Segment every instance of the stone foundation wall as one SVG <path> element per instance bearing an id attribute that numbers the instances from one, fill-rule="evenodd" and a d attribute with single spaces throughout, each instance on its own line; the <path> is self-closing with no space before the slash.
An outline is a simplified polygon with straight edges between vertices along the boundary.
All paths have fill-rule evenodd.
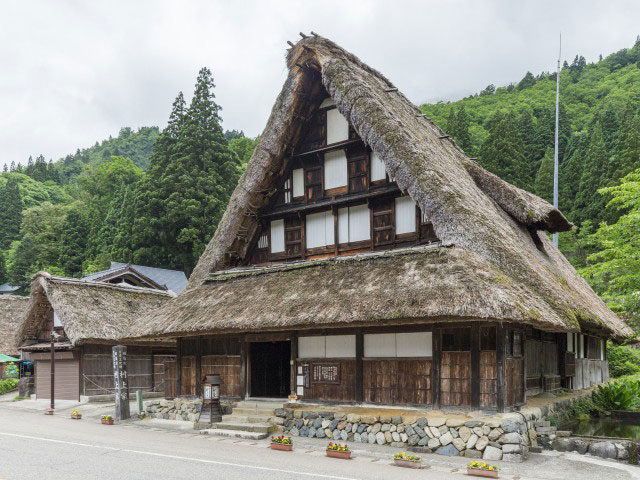
<path id="1" fill-rule="evenodd" d="M 427 453 L 431 452 L 443 455 L 520 462 L 527 456 L 532 439 L 536 439 L 535 431 L 529 431 L 522 416 L 515 416 L 496 421 L 465 420 L 456 418 L 434 418 L 399 416 L 373 416 L 317 411 L 305 411 L 284 408 L 275 410 L 275 423 L 282 426 L 283 431 L 294 437 L 299 436 L 355 443 L 367 443 L 385 445 Z"/>
<path id="2" fill-rule="evenodd" d="M 617 440 L 592 439 L 584 437 L 557 437 L 547 445 L 546 440 L 541 440 L 544 446 L 560 452 L 576 452 L 582 454 L 587 454 L 603 458 L 622 460 L 634 464 L 638 464 L 638 449 L 640 445 L 630 441 Z"/>
<path id="3" fill-rule="evenodd" d="M 197 399 L 176 398 L 172 400 L 161 399 L 144 402 L 144 414 L 153 418 L 171 420 L 179 420 L 193 422 L 197 421 L 202 407 L 202 399 Z M 223 414 L 231 414 L 231 405 L 222 402 Z"/>

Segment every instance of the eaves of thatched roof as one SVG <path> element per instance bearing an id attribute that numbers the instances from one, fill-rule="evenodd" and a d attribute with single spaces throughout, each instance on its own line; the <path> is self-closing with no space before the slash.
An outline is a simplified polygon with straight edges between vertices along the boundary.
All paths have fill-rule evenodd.
<path id="1" fill-rule="evenodd" d="M 141 318 L 157 310 L 175 295 L 171 292 L 125 285 L 90 281 L 52 276 L 45 272 L 39 272 L 32 278 L 31 295 L 24 319 L 17 333 L 17 343 L 22 346 L 29 339 L 35 339 L 45 324 L 50 318 L 52 308 L 61 322 L 69 342 L 74 346 L 94 342 L 101 343 L 117 341 L 130 335 L 131 330 Z"/>
<path id="2" fill-rule="evenodd" d="M 15 340 L 16 334 L 26 312 L 29 301 L 29 297 L 10 295 L 0 295 L 0 353 L 11 356 L 18 356 L 18 349 Z"/>
<path id="3" fill-rule="evenodd" d="M 318 92 L 324 88 L 364 142 L 383 159 L 388 173 L 402 191 L 411 196 L 432 221 L 435 232 L 444 247 L 455 247 L 442 256 L 462 270 L 470 270 L 468 275 L 452 275 L 447 262 L 442 263 L 428 280 L 452 286 L 455 291 L 472 291 L 480 297 L 490 298 L 506 284 L 512 286 L 505 302 L 486 302 L 477 312 L 480 318 L 498 318 L 569 331 L 590 331 L 621 339 L 631 331 L 600 299 L 552 244 L 545 232 L 567 231 L 572 226 L 559 211 L 540 198 L 510 185 L 483 169 L 464 154 L 447 135 L 422 114 L 390 81 L 332 42 L 319 36 L 310 36 L 299 41 L 286 55 L 289 74 L 254 153 L 217 229 L 191 276 L 187 290 L 161 313 L 143 322 L 148 334 L 168 334 L 227 326 L 251 294 L 256 303 L 269 302 L 271 297 L 260 298 L 249 292 L 252 287 L 265 292 L 249 279 L 232 281 L 238 307 L 220 303 L 215 289 L 226 288 L 205 282 L 211 273 L 241 265 L 258 230 L 257 213 L 269 203 L 278 179 L 286 169 L 291 146 L 301 134 L 302 120 L 319 107 Z M 325 317 L 336 324 L 351 319 L 351 304 L 359 290 Z M 462 311 L 457 298 L 453 295 L 444 297 L 437 315 L 456 316 Z M 480 265 L 484 272 L 482 278 L 503 279 L 484 283 L 482 291 L 473 285 L 455 285 L 455 282 L 469 282 Z M 277 314 L 294 313 L 294 299 L 284 296 L 278 305 Z M 241 314 L 235 327 L 244 319 L 246 328 L 267 328 Z M 318 290 L 310 278 L 298 284 L 312 295 Z M 308 299 L 316 310 L 330 307 L 314 296 Z M 386 285 L 390 296 L 402 296 L 392 281 Z M 313 270 L 297 272 L 320 282 Z M 481 304 L 482 299 L 462 296 L 472 304 Z M 213 326 L 208 318 L 212 315 L 222 322 Z M 179 322 L 173 315 L 180 311 L 194 313 L 181 315 Z M 212 311 L 222 307 L 228 309 L 214 315 Z M 430 317 L 430 309 L 421 312 Z M 192 309 L 194 301 L 200 308 Z"/>

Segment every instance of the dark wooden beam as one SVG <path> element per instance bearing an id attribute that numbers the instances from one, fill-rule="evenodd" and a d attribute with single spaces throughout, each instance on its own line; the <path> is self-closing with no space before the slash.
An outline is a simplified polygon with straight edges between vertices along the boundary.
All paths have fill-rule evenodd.
<path id="1" fill-rule="evenodd" d="M 505 354 L 505 337 L 507 330 L 503 326 L 499 326 L 495 329 L 497 330 L 496 345 L 496 356 L 497 378 L 497 412 L 505 412 L 505 370 L 504 366 Z"/>
<path id="2" fill-rule="evenodd" d="M 176 358 L 175 362 L 176 368 L 176 397 L 180 397 L 182 394 L 182 370 L 181 366 L 182 354 L 182 338 L 177 338 L 176 343 Z"/>
<path id="3" fill-rule="evenodd" d="M 471 357 L 471 406 L 476 409 L 480 407 L 480 325 L 477 323 L 471 326 L 471 335 L 470 339 Z"/>
<path id="4" fill-rule="evenodd" d="M 296 361 L 298 354 L 298 337 L 297 332 L 291 333 L 290 370 L 290 394 L 295 396 L 296 392 L 296 382 L 297 368 Z"/>
<path id="5" fill-rule="evenodd" d="M 292 155 L 292 158 L 297 158 L 309 155 L 327 152 L 325 151 L 335 150 L 354 144 L 359 143 L 363 143 L 361 139 L 357 138 L 355 139 L 350 139 L 339 142 L 334 143 L 327 146 L 322 147 Z"/>
<path id="6" fill-rule="evenodd" d="M 432 336 L 433 355 L 432 360 L 432 377 L 431 381 L 432 391 L 432 402 L 435 409 L 440 408 L 440 387 L 442 344 L 441 333 L 441 329 L 434 329 Z"/>
<path id="7" fill-rule="evenodd" d="M 356 361 L 355 369 L 355 396 L 356 402 L 363 402 L 364 398 L 363 383 L 363 368 L 364 346 L 364 336 L 361 330 L 356 331 L 356 340 L 355 363 Z"/>
<path id="8" fill-rule="evenodd" d="M 247 377 L 248 368 L 247 370 L 247 355 L 248 345 L 246 342 L 244 337 L 241 337 L 239 340 L 241 344 L 240 348 L 241 362 L 240 374 L 241 390 L 241 397 L 244 398 L 248 397 L 248 393 L 247 386 L 248 382 Z"/>
<path id="9" fill-rule="evenodd" d="M 195 388 L 195 392 L 196 396 L 200 397 L 202 393 L 202 368 L 201 364 L 202 350 L 201 337 L 197 337 L 195 340 L 195 379 L 196 383 Z"/>

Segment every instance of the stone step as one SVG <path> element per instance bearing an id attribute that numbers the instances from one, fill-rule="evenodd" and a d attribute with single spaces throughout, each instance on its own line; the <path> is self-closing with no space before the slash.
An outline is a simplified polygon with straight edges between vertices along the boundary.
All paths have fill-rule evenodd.
<path id="1" fill-rule="evenodd" d="M 259 409 L 275 410 L 277 408 L 282 408 L 285 402 L 273 401 L 246 400 L 238 402 L 233 406 L 238 408 Z"/>
<path id="2" fill-rule="evenodd" d="M 546 435 L 555 434 L 557 429 L 555 428 L 557 427 L 538 427 L 535 429 L 537 434 L 542 435 Z"/>
<path id="3" fill-rule="evenodd" d="M 222 416 L 223 423 L 231 422 L 234 423 L 269 423 L 270 419 L 273 415 L 240 415 L 235 413 L 230 415 L 226 415 Z"/>
<path id="4" fill-rule="evenodd" d="M 235 422 L 221 422 L 212 424 L 212 429 L 233 430 L 238 430 L 242 431 L 267 434 L 271 432 L 273 428 L 272 424 L 263 423 Z"/>
<path id="5" fill-rule="evenodd" d="M 235 407 L 231 410 L 233 415 L 257 416 L 261 416 L 270 417 L 274 416 L 274 409 L 255 409 L 240 407 Z"/>
<path id="6" fill-rule="evenodd" d="M 201 430 L 200 434 L 205 434 L 215 436 L 256 440 L 265 439 L 269 434 L 269 433 L 227 429 L 219 428 L 209 429 Z"/>
<path id="7" fill-rule="evenodd" d="M 538 420 L 540 421 L 535 421 L 534 424 L 535 427 L 549 427 L 551 426 L 550 421 L 546 421 Z"/>

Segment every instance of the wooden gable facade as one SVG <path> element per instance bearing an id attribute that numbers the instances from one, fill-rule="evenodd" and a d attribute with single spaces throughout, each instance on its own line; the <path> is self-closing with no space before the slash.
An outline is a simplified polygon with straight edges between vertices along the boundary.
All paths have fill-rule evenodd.
<path id="1" fill-rule="evenodd" d="M 291 156 L 287 162 L 288 168 L 277 183 L 279 187 L 270 204 L 260 212 L 260 230 L 245 261 L 249 265 L 261 265 L 270 263 L 320 258 L 433 243 L 438 241 L 431 222 L 410 197 L 403 195 L 397 185 L 386 173 L 384 163 L 364 143 L 328 96 L 323 89 L 315 100 L 321 105 L 303 124 L 301 139 L 290 148 Z"/>

